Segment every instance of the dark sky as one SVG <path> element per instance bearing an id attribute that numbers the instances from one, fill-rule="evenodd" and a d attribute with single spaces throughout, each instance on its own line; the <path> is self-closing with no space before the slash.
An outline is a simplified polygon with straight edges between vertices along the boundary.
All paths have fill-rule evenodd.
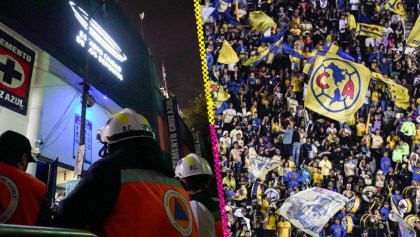
<path id="1" fill-rule="evenodd" d="M 141 26 L 139 13 L 145 11 L 145 16 L 143 20 L 143 29 L 145 42 L 149 47 L 156 59 L 160 70 L 163 61 L 166 69 L 167 81 L 169 92 L 175 95 L 181 108 L 185 108 L 191 99 L 203 91 L 203 83 L 199 53 L 193 2 L 193 0 L 146 0 L 142 1 L 134 0 L 118 0 L 117 2 L 126 13 L 131 22 L 136 26 L 139 33 L 141 32 Z"/>

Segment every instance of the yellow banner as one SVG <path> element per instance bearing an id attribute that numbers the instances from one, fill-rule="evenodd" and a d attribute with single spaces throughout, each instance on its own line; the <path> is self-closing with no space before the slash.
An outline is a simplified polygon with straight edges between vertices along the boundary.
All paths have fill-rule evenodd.
<path id="1" fill-rule="evenodd" d="M 221 48 L 217 62 L 219 63 L 226 64 L 233 64 L 239 61 L 239 59 L 235 51 L 231 46 L 225 39 L 223 42 L 222 48 Z"/>
<path id="2" fill-rule="evenodd" d="M 390 0 L 385 4 L 385 8 L 393 12 L 398 14 L 403 18 L 405 19 L 406 18 L 406 14 L 404 8 L 404 4 L 403 6 L 402 0 Z"/>
<path id="3" fill-rule="evenodd" d="M 414 25 L 410 34 L 407 40 L 407 45 L 410 47 L 415 48 L 420 47 L 420 16 L 419 16 L 416 21 L 415 25 Z"/>
<path id="4" fill-rule="evenodd" d="M 381 40 L 384 34 L 384 30 L 382 26 L 369 24 L 358 23 L 355 36 L 365 36 Z"/>
<path id="5" fill-rule="evenodd" d="M 383 77 L 382 75 L 375 72 L 371 73 L 372 78 L 373 78 L 382 82 L 385 83 L 387 92 L 391 95 L 391 99 L 395 104 L 398 107 L 405 109 L 410 106 L 409 100 L 408 89 L 403 86 L 396 83 L 392 80 L 388 78 Z"/>
<path id="6" fill-rule="evenodd" d="M 362 105 L 367 92 L 370 80 L 370 70 L 363 65 L 355 63 L 335 57 L 318 56 L 316 60 L 311 74 L 305 99 L 305 106 L 317 113 L 341 122 L 346 122 L 353 116 Z"/>
<path id="7" fill-rule="evenodd" d="M 276 27 L 276 24 L 271 17 L 267 16 L 264 12 L 260 11 L 249 12 L 250 22 L 253 30 L 254 29 L 255 29 L 261 32 L 265 32 L 271 28 L 272 27 Z"/>
<path id="8" fill-rule="evenodd" d="M 344 196 L 339 193 L 319 188 L 312 188 L 297 193 L 286 199 L 280 209 L 280 214 L 293 224 L 297 228 L 312 236 L 318 236 L 325 225 L 342 207 L 344 207 L 349 200 Z"/>

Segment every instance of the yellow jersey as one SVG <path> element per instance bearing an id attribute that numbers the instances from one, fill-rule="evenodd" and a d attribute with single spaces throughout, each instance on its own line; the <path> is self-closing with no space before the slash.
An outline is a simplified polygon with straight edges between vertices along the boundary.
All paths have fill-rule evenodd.
<path id="1" fill-rule="evenodd" d="M 386 140 L 389 143 L 391 151 L 392 150 L 396 149 L 395 148 L 396 143 L 400 141 L 400 139 L 398 135 L 394 135 L 394 136 L 389 135 Z"/>
<path id="2" fill-rule="evenodd" d="M 265 229 L 268 230 L 276 230 L 277 220 L 279 219 L 278 215 L 270 215 L 266 218 L 265 219 L 266 224 L 267 222 Z"/>
<path id="3" fill-rule="evenodd" d="M 366 124 L 364 123 L 359 122 L 356 126 L 356 136 L 361 137 L 363 137 L 366 133 Z"/>
<path id="4" fill-rule="evenodd" d="M 277 225 L 278 231 L 278 236 L 281 237 L 287 237 L 291 236 L 291 223 L 287 221 L 281 222 L 283 221 L 279 221 Z"/>

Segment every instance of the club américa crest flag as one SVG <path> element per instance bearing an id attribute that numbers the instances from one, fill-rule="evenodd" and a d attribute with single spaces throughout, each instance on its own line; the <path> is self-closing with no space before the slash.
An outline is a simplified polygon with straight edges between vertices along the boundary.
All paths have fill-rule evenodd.
<path id="1" fill-rule="evenodd" d="M 305 106 L 317 113 L 341 122 L 346 122 L 353 116 L 362 105 L 367 93 L 370 80 L 370 70 L 362 65 L 336 57 L 332 57 L 318 56 L 316 60 L 311 74 L 305 99 Z"/>

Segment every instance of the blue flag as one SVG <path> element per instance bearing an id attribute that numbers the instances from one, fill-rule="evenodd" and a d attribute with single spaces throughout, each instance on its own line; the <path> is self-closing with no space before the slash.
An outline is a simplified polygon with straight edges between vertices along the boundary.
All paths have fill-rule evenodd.
<path id="1" fill-rule="evenodd" d="M 243 85 L 243 82 L 242 81 L 239 83 L 228 81 L 230 82 L 226 82 L 225 84 L 229 90 L 231 90 L 234 94 L 238 94 L 240 89 Z"/>
<path id="2" fill-rule="evenodd" d="M 257 39 L 256 42 L 257 44 L 262 42 L 274 44 L 274 43 L 278 42 L 287 30 L 287 28 L 284 28 L 282 31 L 275 35 L 267 37 L 262 37 Z"/>
<path id="3" fill-rule="evenodd" d="M 283 51 L 292 56 L 296 58 L 298 58 L 303 60 L 307 59 L 307 58 L 297 52 L 293 49 L 285 42 L 284 42 L 282 46 Z"/>
<path id="4" fill-rule="evenodd" d="M 220 107 L 216 110 L 216 114 L 222 114 L 224 110 L 229 109 L 229 107 L 228 103 L 224 102 L 223 102 Z"/>
<path id="5" fill-rule="evenodd" d="M 225 19 L 228 24 L 233 24 L 231 25 L 238 26 L 240 24 L 235 18 L 230 15 L 228 11 L 226 11 L 225 14 Z"/>
<path id="6" fill-rule="evenodd" d="M 358 22 L 361 23 L 369 24 L 371 21 L 367 16 L 361 13 L 358 13 Z"/>
<path id="7" fill-rule="evenodd" d="M 219 0 L 215 0 L 212 4 L 211 7 L 213 7 L 215 9 L 212 14 L 209 15 L 211 16 L 215 19 L 213 20 L 217 20 L 218 18 L 219 11 L 218 11 L 220 3 Z"/>

